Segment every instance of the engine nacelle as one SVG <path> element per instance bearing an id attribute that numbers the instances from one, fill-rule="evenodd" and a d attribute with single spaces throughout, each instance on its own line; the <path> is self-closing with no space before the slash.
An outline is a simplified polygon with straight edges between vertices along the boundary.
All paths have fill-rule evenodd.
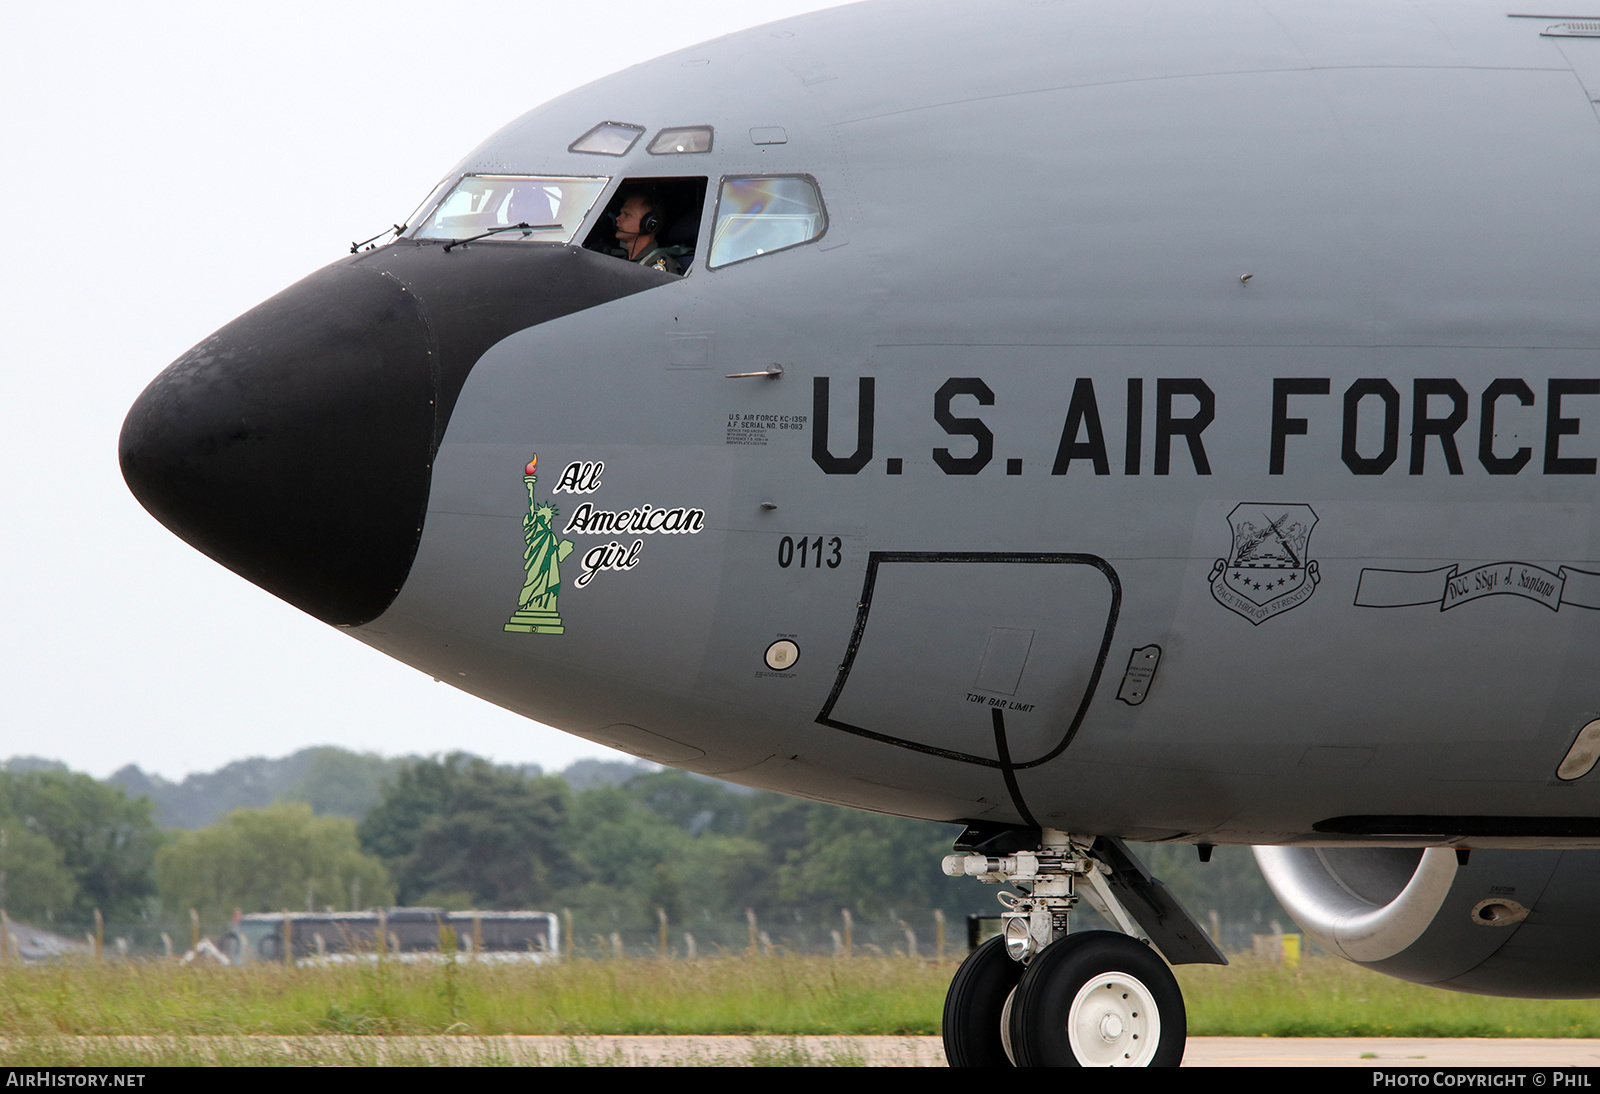
<path id="1" fill-rule="evenodd" d="M 1600 851 L 1474 850 L 1463 865 L 1451 848 L 1341 847 L 1256 847 L 1256 860 L 1278 900 L 1308 936 L 1330 951 L 1386 975 L 1431 986 L 1479 994 L 1539 998 L 1600 997 Z"/>

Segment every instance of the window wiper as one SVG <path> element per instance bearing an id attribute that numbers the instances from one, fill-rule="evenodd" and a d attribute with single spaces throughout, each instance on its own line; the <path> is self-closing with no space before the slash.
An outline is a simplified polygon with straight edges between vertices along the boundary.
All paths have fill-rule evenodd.
<path id="1" fill-rule="evenodd" d="M 360 243 L 351 242 L 350 253 L 354 254 L 373 243 L 384 235 L 392 231 L 396 238 L 403 234 L 408 226 L 403 224 L 397 224 Z"/>
<path id="2" fill-rule="evenodd" d="M 525 222 L 494 228 L 469 238 L 458 240 L 454 240 L 444 246 L 443 250 L 448 253 L 453 247 L 469 243 L 496 234 L 507 231 L 522 230 L 530 231 L 559 230 L 563 228 L 562 224 L 531 225 Z"/>

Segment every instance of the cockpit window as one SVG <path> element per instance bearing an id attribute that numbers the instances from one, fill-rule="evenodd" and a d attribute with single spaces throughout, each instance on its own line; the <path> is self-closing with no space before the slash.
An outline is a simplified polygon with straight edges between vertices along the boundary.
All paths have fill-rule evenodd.
<path id="1" fill-rule="evenodd" d="M 625 177 L 582 245 L 587 249 L 678 274 L 688 273 L 694 266 L 708 183 L 707 177 Z M 657 265 L 663 255 L 670 260 Z"/>
<path id="2" fill-rule="evenodd" d="M 821 236 L 826 228 L 826 216 L 817 187 L 812 179 L 797 176 L 781 177 L 762 176 L 724 179 L 720 190 L 708 264 L 712 269 L 808 242 Z"/>
<path id="3" fill-rule="evenodd" d="M 410 232 L 411 238 L 460 240 L 481 236 L 487 241 L 570 242 L 608 182 L 608 177 L 556 177 L 509 175 L 469 175 L 462 178 L 442 201 Z"/>
<path id="4" fill-rule="evenodd" d="M 440 182 L 420 205 L 415 208 L 410 216 L 404 223 L 402 227 L 407 229 L 420 224 L 427 215 L 434 210 L 435 206 L 453 186 L 456 180 L 453 176 L 449 176 Z"/>
<path id="5" fill-rule="evenodd" d="M 713 128 L 709 126 L 694 126 L 690 127 L 665 128 L 658 132 L 646 148 L 651 155 L 665 155 L 709 152 L 712 148 L 713 140 Z"/>
<path id="6" fill-rule="evenodd" d="M 631 124 L 607 121 L 595 126 L 568 147 L 571 152 L 617 156 L 625 155 L 645 131 L 643 127 Z"/>

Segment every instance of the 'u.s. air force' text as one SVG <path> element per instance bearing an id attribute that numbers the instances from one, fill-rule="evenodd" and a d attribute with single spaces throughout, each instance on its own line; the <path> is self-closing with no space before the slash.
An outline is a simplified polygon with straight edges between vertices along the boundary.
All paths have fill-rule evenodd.
<path id="1" fill-rule="evenodd" d="M 1501 376 L 1471 387 L 1456 378 L 1426 377 L 1397 381 L 1382 377 L 1356 378 L 1337 391 L 1329 377 L 1271 378 L 1271 412 L 1261 424 L 1261 455 L 1271 476 L 1296 471 L 1296 439 L 1321 430 L 1338 431 L 1341 463 L 1352 475 L 1485 473 L 1492 475 L 1596 475 L 1598 458 L 1577 454 L 1579 433 L 1600 431 L 1600 404 L 1581 397 L 1600 395 L 1600 378 L 1563 377 L 1534 380 Z M 1213 474 L 1206 433 L 1218 418 L 1217 394 L 1201 377 L 1154 377 L 1150 392 L 1143 377 L 1101 385 L 1117 391 L 1098 390 L 1093 379 L 1082 377 L 1060 383 L 1065 408 L 1050 474 L 1112 475 L 1114 465 L 1123 475 Z M 812 459 L 826 474 L 857 475 L 873 461 L 876 426 L 876 379 L 857 377 L 855 399 L 832 393 L 829 376 L 813 378 Z M 979 376 L 944 379 L 931 399 L 934 423 L 961 444 L 931 449 L 932 462 L 946 475 L 977 475 L 994 462 L 996 436 L 980 411 L 997 403 L 994 390 Z M 888 475 L 901 474 L 903 459 L 889 456 L 883 462 Z M 1021 475 L 1023 460 L 1007 458 L 1005 474 Z M 1147 394 L 1153 403 L 1151 436 L 1145 436 Z M 846 408 L 833 415 L 835 398 L 845 407 L 854 402 L 854 430 Z M 1514 428 L 1502 428 L 1515 414 Z"/>

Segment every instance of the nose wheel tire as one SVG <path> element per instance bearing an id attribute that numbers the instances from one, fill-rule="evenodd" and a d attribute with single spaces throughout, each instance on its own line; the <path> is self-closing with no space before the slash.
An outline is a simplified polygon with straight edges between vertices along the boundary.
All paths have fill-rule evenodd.
<path id="1" fill-rule="evenodd" d="M 995 937 L 982 944 L 968 956 L 958 968 L 947 995 L 943 1016 L 943 1040 L 947 1061 L 951 1067 L 1013 1067 L 1004 1045 L 1002 1023 L 1006 1004 L 1023 973 L 1023 966 L 1008 956 L 1003 937 Z"/>
<path id="2" fill-rule="evenodd" d="M 1027 967 L 1016 987 L 1008 1030 L 1018 1066 L 1177 1066 L 1182 1060 L 1186 1038 L 1186 1016 L 1180 989 L 1167 964 L 1150 947 L 1125 935 L 1098 931 L 1067 935 L 1044 949 Z"/>

